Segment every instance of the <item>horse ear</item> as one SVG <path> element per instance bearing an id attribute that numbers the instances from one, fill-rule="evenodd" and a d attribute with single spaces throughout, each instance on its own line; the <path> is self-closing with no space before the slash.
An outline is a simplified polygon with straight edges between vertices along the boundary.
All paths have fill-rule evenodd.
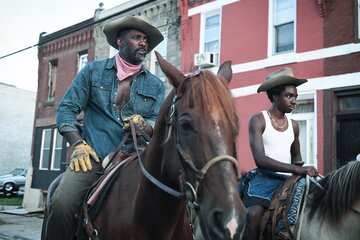
<path id="1" fill-rule="evenodd" d="M 160 67 L 163 72 L 167 77 L 170 83 L 176 88 L 178 88 L 178 87 L 181 82 L 185 77 L 185 75 L 179 70 L 163 58 L 156 50 L 155 53 L 156 56 Z"/>
<path id="2" fill-rule="evenodd" d="M 232 63 L 230 59 L 229 61 L 224 62 L 219 68 L 217 75 L 220 77 L 224 78 L 229 84 L 231 80 L 233 74 L 231 66 Z"/>

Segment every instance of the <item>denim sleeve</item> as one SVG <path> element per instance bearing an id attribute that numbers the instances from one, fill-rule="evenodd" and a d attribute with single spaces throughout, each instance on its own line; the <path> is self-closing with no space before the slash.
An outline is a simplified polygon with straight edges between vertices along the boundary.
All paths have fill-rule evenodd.
<path id="1" fill-rule="evenodd" d="M 56 119 L 57 127 L 60 133 L 75 131 L 82 132 L 81 126 L 77 120 L 77 117 L 82 111 L 87 104 L 91 87 L 90 81 L 90 65 L 92 64 L 87 64 L 77 75 L 69 88 L 66 92 L 57 109 L 56 115 Z"/>

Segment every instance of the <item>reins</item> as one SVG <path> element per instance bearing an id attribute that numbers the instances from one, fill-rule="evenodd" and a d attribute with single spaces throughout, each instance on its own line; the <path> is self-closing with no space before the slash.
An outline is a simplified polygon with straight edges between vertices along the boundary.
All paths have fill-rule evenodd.
<path id="1" fill-rule="evenodd" d="M 185 193 L 180 192 L 173 189 L 164 184 L 157 179 L 148 172 L 145 168 L 142 162 L 141 156 L 139 151 L 138 148 L 136 137 L 136 130 L 142 130 L 132 121 L 130 121 L 130 122 L 132 137 L 136 152 L 138 157 L 138 161 L 140 166 L 140 168 L 145 177 L 156 186 L 160 188 L 160 189 L 173 196 L 181 199 L 185 199 Z"/>

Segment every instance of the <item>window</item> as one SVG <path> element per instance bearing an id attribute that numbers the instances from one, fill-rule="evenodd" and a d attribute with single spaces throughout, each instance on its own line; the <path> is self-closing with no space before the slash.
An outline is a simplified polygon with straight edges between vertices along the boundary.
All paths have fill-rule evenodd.
<path id="1" fill-rule="evenodd" d="M 51 129 L 44 129 L 42 132 L 41 150 L 40 157 L 40 163 L 39 168 L 42 170 L 60 170 L 61 166 L 61 157 L 63 141 L 63 138 L 58 132 L 55 128 Z"/>
<path id="2" fill-rule="evenodd" d="M 168 38 L 167 36 L 167 32 L 162 32 L 163 37 L 164 35 L 164 40 L 158 45 L 156 46 L 155 50 L 160 53 L 160 54 L 165 60 L 167 57 L 167 42 Z M 155 62 L 155 75 L 160 78 L 163 79 L 165 78 L 165 76 L 161 69 L 156 58 L 156 57 L 154 58 Z"/>
<path id="3" fill-rule="evenodd" d="M 219 53 L 220 49 L 220 43 L 221 23 L 221 19 L 220 10 L 214 10 L 216 11 L 206 12 L 208 13 L 203 13 L 201 17 L 200 36 L 200 43 L 199 52 L 203 53 L 204 52 L 212 52 Z"/>
<path id="4" fill-rule="evenodd" d="M 360 95 L 346 95 L 344 96 L 339 96 L 338 98 L 339 110 L 342 111 L 347 111 L 356 110 L 360 109 Z"/>
<path id="5" fill-rule="evenodd" d="M 305 95 L 299 95 L 296 107 L 293 112 L 289 116 L 290 118 L 296 120 L 299 126 L 299 136 L 300 148 L 302 159 L 305 163 L 305 165 L 312 165 L 317 167 L 316 151 L 316 139 L 315 139 L 317 135 L 316 131 L 316 127 L 314 103 L 314 94 L 307 94 Z"/>
<path id="6" fill-rule="evenodd" d="M 61 167 L 61 158 L 62 150 L 63 138 L 57 130 L 54 130 L 54 142 L 52 152 L 52 154 L 51 169 L 54 169 L 59 170 Z"/>
<path id="7" fill-rule="evenodd" d="M 81 72 L 79 71 L 87 64 L 88 60 L 88 55 L 87 51 L 79 53 L 78 52 L 77 59 L 77 72 Z"/>
<path id="8" fill-rule="evenodd" d="M 351 161 L 355 160 L 360 153 L 360 88 L 357 86 L 353 88 L 348 88 L 343 90 L 335 91 L 336 101 L 337 105 L 335 110 L 336 124 L 334 127 L 336 130 L 336 151 L 332 151 L 336 154 L 336 167 L 338 168 L 346 164 Z"/>
<path id="9" fill-rule="evenodd" d="M 279 53 L 293 51 L 295 47 L 295 42 L 294 44 L 295 38 L 295 8 L 296 0 L 274 0 L 273 11 L 273 53 Z"/>
<path id="10" fill-rule="evenodd" d="M 152 51 L 151 54 L 150 71 L 154 72 L 155 75 L 164 81 L 165 81 L 165 76 L 161 69 L 159 65 L 156 57 L 154 51 Z M 156 46 L 154 50 L 155 50 L 160 53 L 160 54 L 165 60 L 167 57 L 167 51 L 168 39 L 168 35 L 167 31 L 163 32 L 162 33 L 164 40 Z"/>
<path id="11" fill-rule="evenodd" d="M 219 52 L 220 32 L 220 14 L 214 14 L 216 15 L 209 16 L 205 18 L 205 22 L 204 41 L 204 51 L 207 52 Z"/>
<path id="12" fill-rule="evenodd" d="M 57 75 L 58 65 L 58 61 L 56 60 L 54 60 L 49 62 L 48 77 L 48 96 L 47 101 L 49 102 L 53 102 L 55 99 L 55 94 Z"/>

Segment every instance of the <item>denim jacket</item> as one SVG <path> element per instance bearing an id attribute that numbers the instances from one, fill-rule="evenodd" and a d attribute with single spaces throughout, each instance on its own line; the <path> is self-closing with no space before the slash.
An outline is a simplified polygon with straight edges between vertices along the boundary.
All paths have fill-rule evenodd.
<path id="1" fill-rule="evenodd" d="M 58 129 L 61 134 L 65 132 L 76 131 L 80 132 L 83 138 L 95 151 L 101 159 L 114 150 L 120 143 L 124 135 L 123 126 L 124 124 L 123 119 L 133 114 L 140 114 L 153 128 L 162 103 L 164 102 L 165 88 L 162 81 L 143 67 L 136 75 L 131 83 L 129 101 L 123 106 L 119 115 L 115 104 L 115 100 L 118 89 L 117 71 L 115 67 L 115 57 L 106 60 L 90 62 L 78 73 L 69 89 L 66 92 L 57 109 L 56 121 Z M 84 115 L 83 120 L 83 127 L 77 120 L 77 116 L 83 111 Z"/>

